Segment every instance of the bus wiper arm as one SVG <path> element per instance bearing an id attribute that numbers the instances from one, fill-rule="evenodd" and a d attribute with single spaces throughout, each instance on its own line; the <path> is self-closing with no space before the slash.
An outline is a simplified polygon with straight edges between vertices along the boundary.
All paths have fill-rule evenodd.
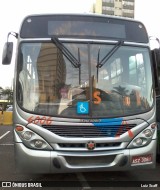
<path id="1" fill-rule="evenodd" d="M 80 68 L 81 64 L 80 62 L 79 49 L 78 52 L 78 61 L 73 54 L 60 42 L 58 38 L 54 37 L 51 38 L 51 39 L 63 54 L 72 64 L 75 68 Z"/>
<path id="2" fill-rule="evenodd" d="M 99 61 L 99 57 L 100 49 L 98 53 L 98 58 L 97 65 L 97 67 L 96 65 L 97 69 L 102 67 L 109 59 L 118 49 L 119 47 L 123 45 L 124 41 L 118 41 L 118 43 L 104 56 L 101 61 Z"/>

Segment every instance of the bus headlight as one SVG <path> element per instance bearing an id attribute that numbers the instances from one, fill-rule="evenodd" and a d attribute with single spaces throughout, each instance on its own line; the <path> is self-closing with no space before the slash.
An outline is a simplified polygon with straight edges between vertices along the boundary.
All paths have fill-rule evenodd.
<path id="1" fill-rule="evenodd" d="M 142 147 L 147 145 L 151 142 L 155 132 L 157 128 L 152 126 L 154 125 L 155 127 L 155 123 L 152 124 L 137 135 L 129 144 L 127 148 L 133 148 Z"/>
<path id="2" fill-rule="evenodd" d="M 150 129 L 147 129 L 143 132 L 145 136 L 146 137 L 148 138 L 152 136 L 152 131 Z"/>
<path id="3" fill-rule="evenodd" d="M 22 141 L 25 146 L 29 148 L 36 149 L 49 150 L 53 150 L 53 148 L 39 135 L 33 131 L 23 126 L 17 125 L 19 126 L 15 128 L 15 131 L 18 135 Z"/>
<path id="4" fill-rule="evenodd" d="M 32 137 L 32 133 L 30 131 L 26 131 L 25 133 L 24 131 L 21 135 L 24 140 L 30 140 Z"/>
<path id="5" fill-rule="evenodd" d="M 141 146 L 143 143 L 143 142 L 142 138 L 136 138 L 138 139 L 134 139 L 136 140 L 134 141 L 137 146 Z"/>
<path id="6" fill-rule="evenodd" d="M 35 139 L 31 141 L 30 144 L 33 148 L 40 149 L 46 149 L 46 148 L 48 144 L 47 142 L 41 139 Z"/>
<path id="7" fill-rule="evenodd" d="M 41 148 L 43 144 L 43 141 L 39 140 L 35 140 L 34 145 L 36 146 L 34 147 Z"/>

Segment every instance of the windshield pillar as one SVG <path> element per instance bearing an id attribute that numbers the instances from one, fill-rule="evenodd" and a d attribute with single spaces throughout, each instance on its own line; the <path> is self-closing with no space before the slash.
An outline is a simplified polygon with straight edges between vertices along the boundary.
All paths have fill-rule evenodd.
<path id="1" fill-rule="evenodd" d="M 93 92 L 93 83 L 92 79 L 91 66 L 91 53 L 90 44 L 88 44 L 88 64 L 89 78 L 89 93 L 90 97 L 89 106 L 89 115 L 92 116 L 92 106 Z"/>

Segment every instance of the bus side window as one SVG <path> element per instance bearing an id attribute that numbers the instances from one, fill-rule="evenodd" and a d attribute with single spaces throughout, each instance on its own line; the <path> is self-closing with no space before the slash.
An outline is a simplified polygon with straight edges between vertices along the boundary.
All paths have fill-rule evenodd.
<path id="1" fill-rule="evenodd" d="M 151 51 L 152 59 L 153 67 L 154 79 L 155 83 L 156 97 L 156 116 L 157 122 L 160 122 L 160 49 L 154 49 Z"/>
<path id="2" fill-rule="evenodd" d="M 160 49 L 153 49 L 151 52 L 153 67 L 153 71 L 155 84 L 156 94 L 158 97 L 160 94 Z"/>
<path id="3" fill-rule="evenodd" d="M 142 86 L 140 87 L 145 86 L 146 83 L 145 78 L 146 78 L 145 75 L 144 63 L 143 56 L 140 52 L 139 54 L 137 54 L 133 56 L 129 57 L 129 82 L 134 85 L 140 86 Z"/>

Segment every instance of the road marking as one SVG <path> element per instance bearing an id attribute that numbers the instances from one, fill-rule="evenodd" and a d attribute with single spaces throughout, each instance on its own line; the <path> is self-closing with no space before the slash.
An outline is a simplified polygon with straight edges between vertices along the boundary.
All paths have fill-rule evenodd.
<path id="1" fill-rule="evenodd" d="M 0 135 L 0 140 L 4 137 L 9 133 L 11 132 L 9 131 L 6 132 L 6 133 L 1 136 Z"/>
<path id="2" fill-rule="evenodd" d="M 13 146 L 15 144 L 0 144 L 0 146 Z"/>
<path id="3" fill-rule="evenodd" d="M 78 179 L 82 186 L 82 190 L 84 190 L 91 189 L 91 188 L 88 183 L 86 179 L 82 173 L 76 173 L 76 175 Z"/>

